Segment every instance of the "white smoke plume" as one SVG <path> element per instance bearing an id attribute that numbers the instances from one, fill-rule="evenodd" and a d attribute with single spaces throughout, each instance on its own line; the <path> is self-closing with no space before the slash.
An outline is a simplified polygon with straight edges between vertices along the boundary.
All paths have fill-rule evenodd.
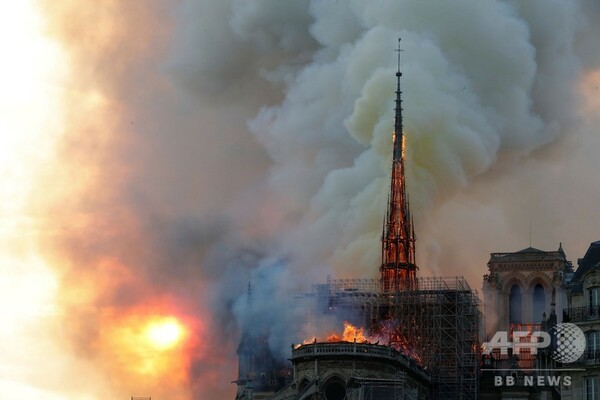
<path id="1" fill-rule="evenodd" d="M 199 95 L 215 89 L 229 101 L 242 103 L 255 98 L 252 82 L 259 75 L 281 91 L 247 123 L 272 160 L 259 203 L 267 204 L 276 225 L 269 234 L 266 255 L 286 258 L 285 271 L 277 269 L 275 288 L 297 289 L 332 272 L 337 276 L 376 276 L 380 253 L 379 238 L 388 188 L 396 61 L 394 50 L 398 36 L 402 38 L 404 122 L 407 145 L 409 191 L 418 231 L 418 260 L 422 274 L 466 274 L 477 289 L 484 270 L 486 252 L 526 248 L 527 230 L 518 219 L 531 214 L 543 226 L 555 211 L 541 202 L 535 209 L 511 203 L 507 216 L 495 199 L 529 203 L 542 188 L 532 189 L 543 167 L 531 168 L 532 159 L 544 164 L 559 145 L 580 130 L 582 100 L 578 85 L 586 71 L 598 68 L 597 45 L 590 40 L 599 11 L 593 2 L 407 1 L 318 1 L 285 3 L 274 1 L 186 2 L 181 25 L 197 31 L 183 30 L 181 50 L 172 62 L 176 78 L 197 89 Z M 210 34 L 200 32 L 208 26 L 188 16 L 206 15 L 217 6 L 222 18 L 218 27 L 209 21 Z M 549 230 L 548 246 L 558 246 L 558 224 Z M 253 277 L 260 297 L 260 277 L 271 276 L 262 266 Z M 277 317 L 268 323 L 276 325 L 285 311 L 271 309 L 265 301 L 265 314 L 273 311 Z M 528 183 L 514 176 L 531 174 Z M 193 42 L 198 54 L 186 53 Z M 586 242 L 575 245 L 581 252 Z M 261 295 L 273 296 L 272 290 Z"/>
<path id="2" fill-rule="evenodd" d="M 394 49 L 397 38 L 402 37 L 403 61 L 404 120 L 408 146 L 409 189 L 421 236 L 420 246 L 421 266 L 425 271 L 438 267 L 423 245 L 431 244 L 423 229 L 430 222 L 426 215 L 478 177 L 494 172 L 549 144 L 572 130 L 579 104 L 576 85 L 584 67 L 575 46 L 592 23 L 586 18 L 583 2 L 553 2 L 552 8 L 545 2 L 453 2 L 385 1 L 293 2 L 291 7 L 276 1 L 218 2 L 224 18 L 219 30 L 207 36 L 224 38 L 220 42 L 205 40 L 203 34 L 186 38 L 207 53 L 209 44 L 219 43 L 220 47 L 201 60 L 179 52 L 176 64 L 202 84 L 208 77 L 242 102 L 254 93 L 243 90 L 246 72 L 257 71 L 282 90 L 284 98 L 262 108 L 248 126 L 267 150 L 272 161 L 267 184 L 276 209 L 272 211 L 286 221 L 278 230 L 277 255 L 292 255 L 290 262 L 303 270 L 329 264 L 338 275 L 375 275 L 379 254 L 378 242 L 388 183 L 396 63 Z M 186 15 L 208 15 L 209 5 L 189 3 Z M 227 59 L 219 69 L 213 66 L 218 59 Z"/>

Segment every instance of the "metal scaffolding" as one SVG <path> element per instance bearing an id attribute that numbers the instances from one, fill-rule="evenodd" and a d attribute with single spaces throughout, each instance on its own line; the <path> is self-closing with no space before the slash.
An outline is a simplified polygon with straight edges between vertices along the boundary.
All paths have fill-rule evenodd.
<path id="1" fill-rule="evenodd" d="M 426 277 L 418 279 L 418 290 L 400 291 L 393 293 L 383 293 L 379 291 L 379 281 L 371 279 L 356 279 L 336 280 L 329 278 L 326 285 L 315 285 L 320 304 L 326 301 L 326 305 L 322 309 L 353 323 L 363 326 L 379 337 L 386 336 L 390 342 L 422 364 L 431 373 L 436 399 L 441 400 L 457 399 L 472 400 L 478 399 L 480 309 L 477 295 L 462 277 L 441 278 L 433 277 Z"/>

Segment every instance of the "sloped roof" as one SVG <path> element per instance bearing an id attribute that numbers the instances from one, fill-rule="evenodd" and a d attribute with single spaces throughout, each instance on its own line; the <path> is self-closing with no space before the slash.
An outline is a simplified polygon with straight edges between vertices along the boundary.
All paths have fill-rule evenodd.
<path id="1" fill-rule="evenodd" d="M 579 260 L 579 265 L 573 277 L 573 282 L 581 280 L 583 276 L 587 272 L 592 268 L 600 265 L 600 241 L 596 241 L 591 243 L 586 253 L 583 258 Z"/>
<path id="2" fill-rule="evenodd" d="M 517 253 L 546 253 L 546 251 L 545 251 L 531 247 L 527 247 L 529 248 L 526 248 L 516 252 Z"/>
<path id="3" fill-rule="evenodd" d="M 489 263 L 510 263 L 528 261 L 526 262 L 549 261 L 561 261 L 567 264 L 567 268 L 571 269 L 570 265 L 562 248 L 562 243 L 557 251 L 546 251 L 531 247 L 531 246 L 515 252 L 491 253 Z"/>

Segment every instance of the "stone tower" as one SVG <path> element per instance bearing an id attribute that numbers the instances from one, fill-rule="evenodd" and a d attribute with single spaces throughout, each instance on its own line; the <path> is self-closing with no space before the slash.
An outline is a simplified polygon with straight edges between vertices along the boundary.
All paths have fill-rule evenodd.
<path id="1" fill-rule="evenodd" d="M 573 272 L 572 264 L 567 260 L 561 244 L 557 251 L 545 251 L 530 247 L 517 252 L 497 253 L 492 253 L 488 265 L 488 273 L 484 277 L 483 286 L 486 335 L 489 339 L 498 331 L 510 331 L 511 324 L 539 324 L 553 313 L 554 309 L 559 310 L 557 317 L 559 323 L 562 319 L 562 311 L 567 305 L 567 283 Z"/>

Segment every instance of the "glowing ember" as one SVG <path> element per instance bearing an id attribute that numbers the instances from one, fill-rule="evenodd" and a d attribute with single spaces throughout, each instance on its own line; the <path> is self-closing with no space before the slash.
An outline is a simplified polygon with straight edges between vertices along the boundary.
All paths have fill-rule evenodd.
<path id="1" fill-rule="evenodd" d="M 155 348 L 159 350 L 166 350 L 175 347 L 182 339 L 184 330 L 181 324 L 174 318 L 171 317 L 152 322 L 149 324 L 146 330 L 146 337 Z"/>

